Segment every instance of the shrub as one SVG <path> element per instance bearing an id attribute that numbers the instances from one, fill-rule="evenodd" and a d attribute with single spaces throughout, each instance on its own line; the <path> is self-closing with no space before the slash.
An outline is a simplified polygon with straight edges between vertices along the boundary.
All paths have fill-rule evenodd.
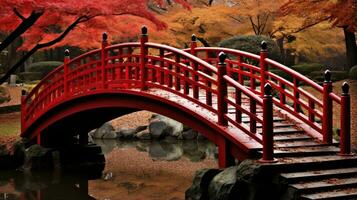
<path id="1" fill-rule="evenodd" d="M 318 71 L 319 71 L 319 72 L 324 70 L 325 69 L 324 65 L 323 65 L 319 63 L 301 63 L 303 64 L 299 64 L 291 67 L 291 68 L 300 73 L 304 75 L 308 75 L 313 72 Z"/>
<path id="2" fill-rule="evenodd" d="M 349 74 L 350 79 L 357 80 L 357 65 L 354 66 L 350 69 Z"/>
<path id="3" fill-rule="evenodd" d="M 221 41 L 219 44 L 220 47 L 230 48 L 244 51 L 249 52 L 255 54 L 259 54 L 259 53 L 261 49 L 261 43 L 262 41 L 266 41 L 268 45 L 268 49 L 269 55 L 268 57 L 272 59 L 280 62 L 282 57 L 279 48 L 274 40 L 264 36 L 250 35 L 246 36 L 237 36 Z"/>
<path id="4" fill-rule="evenodd" d="M 47 75 L 50 72 L 57 67 L 63 64 L 63 62 L 55 61 L 41 61 L 43 62 L 38 62 L 31 64 L 29 68 L 29 72 L 37 72 L 41 74 L 41 79 Z"/>
<path id="5" fill-rule="evenodd" d="M 19 78 L 24 82 L 28 82 L 36 80 L 41 80 L 43 78 L 41 73 L 39 72 L 23 72 L 19 74 Z"/>

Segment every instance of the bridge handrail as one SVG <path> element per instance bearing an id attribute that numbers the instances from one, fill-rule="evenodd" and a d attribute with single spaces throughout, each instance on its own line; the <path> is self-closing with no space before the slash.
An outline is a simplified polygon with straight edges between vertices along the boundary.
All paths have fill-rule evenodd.
<path id="1" fill-rule="evenodd" d="M 217 73 L 217 68 L 214 67 L 208 63 L 198 58 L 197 57 L 182 50 L 165 45 L 154 43 L 149 42 L 145 44 L 145 45 L 150 48 L 150 47 L 160 49 L 164 49 L 170 51 L 170 53 L 175 53 L 180 54 L 184 56 L 192 61 L 196 62 L 196 63 L 200 64 L 205 67 L 211 71 L 215 73 Z M 169 53 L 168 55 L 170 55 Z"/>
<path id="2" fill-rule="evenodd" d="M 146 91 L 148 86 L 165 89 L 173 93 L 191 100 L 217 115 L 218 125 L 225 126 L 232 125 L 237 127 L 263 146 L 263 161 L 273 161 L 273 116 L 272 105 L 274 104 L 293 114 L 323 135 L 324 142 L 330 143 L 332 139 L 332 100 L 341 105 L 341 116 L 347 116 L 349 98 L 347 85 L 342 97 L 332 92 L 332 84 L 329 80 L 325 82 L 323 87 L 299 73 L 277 62 L 267 58 L 268 54 L 266 44 L 262 44 L 262 51 L 259 55 L 232 49 L 217 47 L 197 47 L 191 42 L 191 48 L 182 50 L 165 45 L 148 42 L 147 34 L 143 32 L 140 42 L 130 42 L 109 46 L 104 35 L 101 49 L 91 51 L 70 60 L 66 56 L 64 64 L 52 71 L 26 96 L 22 96 L 22 115 L 32 114 L 32 120 L 34 120 L 51 106 L 59 102 L 69 94 L 76 95 L 82 92 L 107 89 L 119 84 L 127 84 L 126 88 L 132 87 Z M 298 86 L 300 80 L 323 95 L 323 101 L 319 101 L 316 97 Z M 293 83 L 268 70 L 270 66 L 278 69 L 293 77 Z M 349 134 L 348 123 L 341 118 L 341 129 L 342 135 Z M 242 121 L 242 112 L 250 117 L 249 130 Z M 242 94 L 249 99 L 249 110 L 242 106 Z M 256 113 L 256 103 L 263 106 L 263 118 Z M 197 91 L 202 90 L 206 92 L 206 103 L 202 102 Z M 235 88 L 235 102 L 228 94 L 228 88 Z M 278 90 L 280 99 L 272 97 L 271 91 L 272 87 Z M 233 108 L 237 111 L 235 119 L 229 115 L 228 107 Z M 263 129 L 262 137 L 257 132 L 257 122 L 262 124 Z M 116 70 L 124 70 L 126 74 L 123 78 L 117 77 Z M 294 106 L 286 105 L 285 96 L 291 98 Z M 322 118 L 322 129 L 315 120 L 315 116 Z M 299 111 L 299 105 L 307 109 L 308 115 Z M 195 55 L 205 51 L 206 57 L 201 59 Z M 82 87 L 81 83 L 94 81 L 94 88 L 89 84 Z M 212 95 L 217 95 L 217 105 L 212 104 Z M 29 116 L 22 117 L 22 125 L 25 126 Z M 140 48 L 140 52 L 135 54 L 132 48 Z M 315 105 L 322 107 L 322 114 L 316 109 Z M 159 56 L 148 50 L 159 50 Z M 123 48 L 128 48 L 128 53 L 123 55 Z M 122 58 L 130 58 L 128 62 L 121 62 Z M 249 87 L 245 85 L 246 76 L 249 81 Z M 189 95 L 190 86 L 193 92 L 193 97 Z M 226 59 L 226 54 L 232 55 L 231 59 Z M 169 80 L 164 83 L 160 79 L 164 78 Z M 286 90 L 285 86 L 289 86 L 292 91 Z M 29 107 L 26 103 L 33 98 Z M 300 95 L 304 96 L 308 100 L 301 99 Z M 72 87 L 70 93 L 66 86 Z M 260 89 L 257 90 L 257 84 L 260 84 Z M 93 59 L 93 55 L 98 57 Z M 259 66 L 254 65 L 259 62 Z"/>

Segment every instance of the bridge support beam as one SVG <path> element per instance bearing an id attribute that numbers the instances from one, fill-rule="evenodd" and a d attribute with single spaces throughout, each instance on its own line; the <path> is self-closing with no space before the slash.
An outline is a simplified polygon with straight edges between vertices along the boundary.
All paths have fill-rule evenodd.
<path id="1" fill-rule="evenodd" d="M 218 162 L 219 168 L 224 168 L 235 165 L 235 159 L 231 153 L 230 150 L 230 142 L 226 139 L 222 137 L 218 141 Z"/>

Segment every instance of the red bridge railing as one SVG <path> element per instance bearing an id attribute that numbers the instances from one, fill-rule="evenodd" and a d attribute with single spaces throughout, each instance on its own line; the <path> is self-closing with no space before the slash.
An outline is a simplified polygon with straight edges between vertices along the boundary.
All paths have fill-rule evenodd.
<path id="1" fill-rule="evenodd" d="M 274 161 L 273 154 L 273 105 L 297 117 L 323 136 L 323 142 L 332 143 L 332 101 L 337 102 L 341 107 L 341 154 L 350 154 L 349 132 L 350 126 L 348 84 L 344 84 L 341 98 L 331 91 L 332 87 L 328 72 L 326 72 L 326 80 L 323 87 L 287 67 L 267 58 L 266 44 L 262 43 L 262 50 L 260 56 L 236 50 L 223 48 L 197 47 L 195 37 L 192 37 L 191 49 L 180 50 L 169 46 L 148 42 L 147 28 L 143 26 L 140 42 L 125 43 L 109 46 L 107 40 L 107 35 L 103 34 L 102 48 L 84 54 L 71 60 L 68 51 L 65 52 L 64 64 L 54 70 L 43 79 L 28 95 L 24 94 L 22 98 L 22 136 L 26 135 L 27 128 L 41 116 L 55 106 L 64 101 L 77 96 L 98 91 L 110 91 L 118 89 L 127 89 L 143 91 L 153 88 L 158 88 L 182 97 L 206 109 L 217 116 L 216 123 L 221 126 L 235 126 L 258 143 L 262 144 L 263 150 L 262 162 L 269 162 Z M 301 82 L 313 88 L 324 97 L 322 101 L 300 87 Z M 293 81 L 289 81 L 268 70 L 268 68 L 276 68 L 290 75 Z M 261 134 L 257 133 L 257 123 L 263 124 Z M 249 124 L 242 123 L 243 114 L 249 118 Z M 257 106 L 261 106 L 263 110 L 262 114 L 257 113 Z M 227 109 L 235 109 L 235 115 L 229 113 Z M 248 106 L 243 105 L 243 101 L 248 101 Z M 304 109 L 308 112 L 302 112 L 300 108 Z M 317 122 L 316 118 L 320 119 L 321 123 Z"/>

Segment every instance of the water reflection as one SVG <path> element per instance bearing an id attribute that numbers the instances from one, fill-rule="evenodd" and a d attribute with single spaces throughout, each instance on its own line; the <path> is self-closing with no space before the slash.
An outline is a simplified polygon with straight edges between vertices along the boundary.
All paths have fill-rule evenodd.
<path id="1" fill-rule="evenodd" d="M 174 161 L 178 160 L 183 157 L 187 158 L 192 162 L 198 162 L 203 160 L 206 158 L 217 158 L 217 150 L 216 145 L 206 140 L 142 140 L 127 141 L 117 140 L 93 140 L 97 145 L 101 146 L 104 154 L 108 154 L 117 148 L 121 149 L 130 148 L 135 148 L 139 151 L 143 152 L 147 152 L 150 157 L 154 160 L 169 161 Z"/>
<path id="2" fill-rule="evenodd" d="M 119 199 L 149 199 L 166 200 L 168 199 L 183 200 L 185 190 L 189 187 L 192 182 L 192 177 L 196 170 L 208 167 L 214 167 L 218 164 L 213 160 L 216 156 L 216 146 L 208 141 L 170 141 L 166 140 L 158 141 L 127 141 L 105 140 L 94 141 L 101 146 L 106 156 L 106 168 L 102 176 L 93 177 L 92 174 L 101 174 L 92 171 L 85 175 L 78 174 L 78 171 L 86 171 L 77 169 L 76 173 L 69 173 L 57 168 L 55 170 L 41 173 L 37 172 L 33 172 L 13 171 L 9 172 L 0 171 L 0 200 L 44 200 L 55 199 L 59 200 L 76 199 L 90 200 L 95 199 L 108 199 L 112 200 Z"/>
<path id="3" fill-rule="evenodd" d="M 59 169 L 52 172 L 31 172 L 33 173 L 17 171 L 5 172 L 4 171 L 0 172 L 0 200 L 15 200 L 19 199 L 24 200 L 45 200 L 49 199 L 64 200 L 72 199 L 87 200 L 91 200 L 96 199 L 88 195 L 88 180 L 87 176 L 75 174 L 62 174 Z"/>

